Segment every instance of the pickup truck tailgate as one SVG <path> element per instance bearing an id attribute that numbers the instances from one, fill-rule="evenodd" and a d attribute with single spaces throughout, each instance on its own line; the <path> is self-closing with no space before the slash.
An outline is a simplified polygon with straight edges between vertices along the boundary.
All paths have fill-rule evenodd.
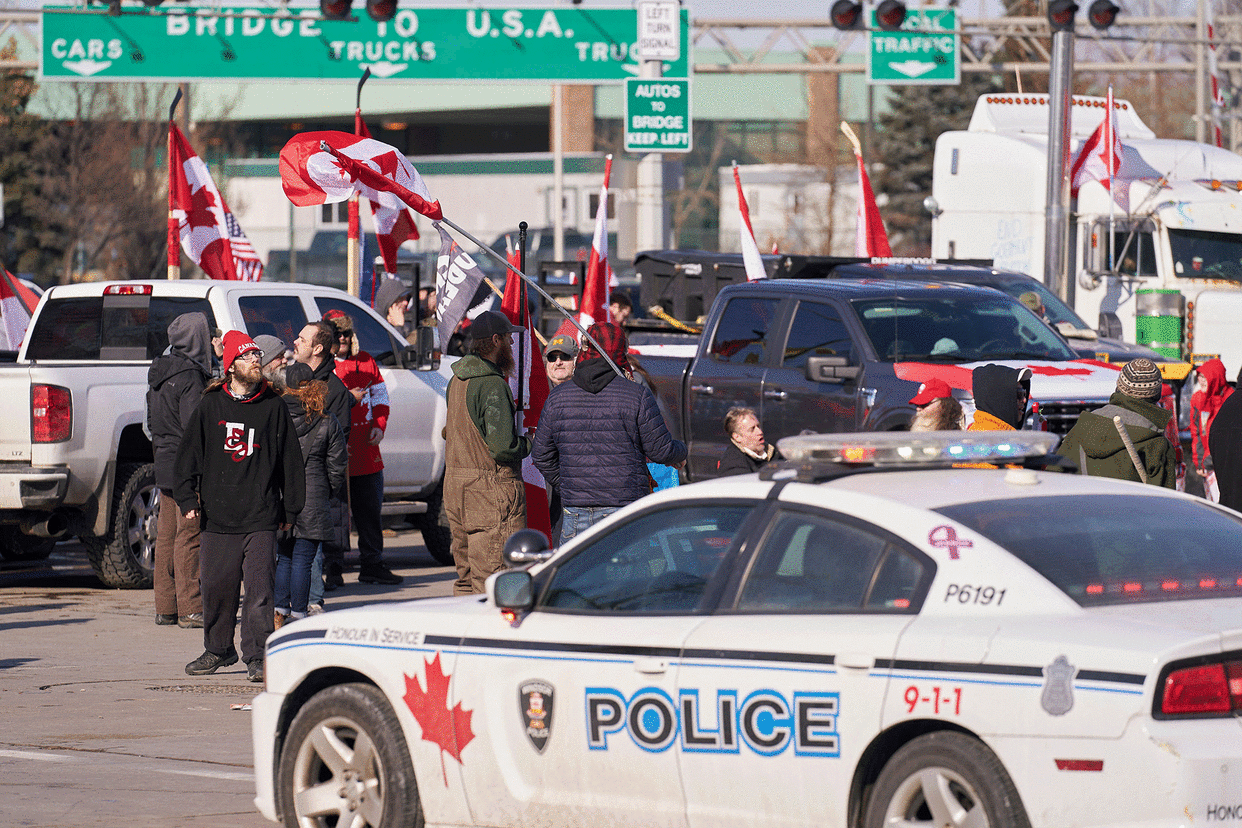
<path id="1" fill-rule="evenodd" d="M 10 365 L 0 368 L 0 423 L 4 424 L 0 431 L 0 462 L 31 462 L 30 369 L 24 366 Z"/>

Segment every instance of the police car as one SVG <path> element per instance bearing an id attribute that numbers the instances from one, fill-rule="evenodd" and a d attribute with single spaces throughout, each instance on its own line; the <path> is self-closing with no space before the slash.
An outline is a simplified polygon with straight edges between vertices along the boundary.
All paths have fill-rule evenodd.
<path id="1" fill-rule="evenodd" d="M 487 596 L 424 600 L 328 613 L 284 627 L 267 644 L 267 687 L 253 703 L 257 807 L 268 818 L 293 826 L 481 825 L 486 826 L 841 826 L 845 828 L 1067 828 L 1103 825 L 1186 826 L 1239 825 L 1242 807 L 1242 516 L 1203 500 L 1150 486 L 1041 470 L 1057 438 L 1044 433 L 814 435 L 780 441 L 787 461 L 751 475 L 686 486 L 641 499 L 551 555 L 520 532 L 505 551 L 511 562 L 538 562 L 491 576 Z"/>

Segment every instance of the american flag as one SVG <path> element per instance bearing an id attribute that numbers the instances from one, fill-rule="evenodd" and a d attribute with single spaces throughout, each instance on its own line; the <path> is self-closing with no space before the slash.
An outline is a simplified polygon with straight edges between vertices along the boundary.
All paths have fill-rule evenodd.
<path id="1" fill-rule="evenodd" d="M 235 269 L 239 278 L 248 281 L 257 281 L 261 280 L 264 267 L 255 250 L 231 211 L 226 211 L 224 215 L 234 260 Z"/>

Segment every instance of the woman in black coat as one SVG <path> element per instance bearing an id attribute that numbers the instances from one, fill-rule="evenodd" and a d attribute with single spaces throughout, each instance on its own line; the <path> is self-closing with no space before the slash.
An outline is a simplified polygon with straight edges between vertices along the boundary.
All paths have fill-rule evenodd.
<path id="1" fill-rule="evenodd" d="M 339 509 L 348 485 L 348 458 L 346 437 L 335 417 L 324 412 L 324 401 L 327 391 L 326 383 L 312 379 L 312 371 L 306 364 L 294 363 L 285 368 L 285 400 L 293 420 L 305 463 L 305 505 L 297 517 L 289 536 L 279 542 L 274 591 L 277 629 L 288 617 L 301 618 L 307 614 L 312 564 L 321 542 L 334 539 L 333 508 Z"/>

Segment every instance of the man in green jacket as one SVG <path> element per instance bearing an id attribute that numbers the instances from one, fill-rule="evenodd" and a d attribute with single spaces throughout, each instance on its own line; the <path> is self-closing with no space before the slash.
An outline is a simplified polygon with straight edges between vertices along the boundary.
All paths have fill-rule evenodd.
<path id="1" fill-rule="evenodd" d="M 526 527 L 526 503 L 520 463 L 531 451 L 530 439 L 515 432 L 515 405 L 506 379 L 514 369 L 511 333 L 518 331 L 501 312 L 485 311 L 472 322 L 468 331 L 473 340 L 472 352 L 452 365 L 454 376 L 447 390 L 446 436 L 446 463 L 443 504 L 451 533 L 451 547 L 458 575 L 453 594 L 483 593 L 486 577 L 504 567 L 501 553 L 505 542 L 512 533 Z"/>
<path id="2" fill-rule="evenodd" d="M 1140 467 L 1147 483 L 1174 489 L 1176 484 L 1176 451 L 1165 435 L 1165 428 L 1173 414 L 1157 404 L 1162 392 L 1163 379 L 1156 365 L 1150 359 L 1140 358 L 1127 363 L 1123 368 L 1117 382 L 1117 389 L 1110 397 L 1109 404 L 1094 411 L 1082 413 L 1056 452 L 1079 467 L 1081 473 L 1141 482 Z M 1132 446 L 1127 447 L 1114 417 L 1118 417 Z"/>

